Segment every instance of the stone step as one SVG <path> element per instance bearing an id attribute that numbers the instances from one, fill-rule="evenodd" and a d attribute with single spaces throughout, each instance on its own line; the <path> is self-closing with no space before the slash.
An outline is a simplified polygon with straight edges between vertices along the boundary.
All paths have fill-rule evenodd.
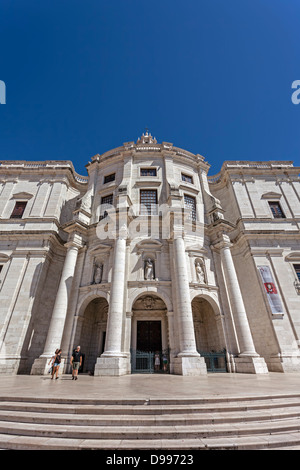
<path id="1" fill-rule="evenodd" d="M 55 413 L 60 412 L 72 414 L 96 415 L 153 415 L 197 413 L 207 414 L 220 412 L 218 413 L 242 412 L 244 411 L 274 409 L 281 408 L 300 407 L 300 396 L 298 400 L 293 398 L 275 399 L 271 399 L 268 401 L 258 399 L 254 400 L 235 403 L 235 402 L 216 403 L 213 405 L 183 405 L 170 405 L 168 400 L 162 405 L 147 404 L 141 405 L 133 405 L 95 404 L 93 405 L 80 403 L 74 404 L 70 404 L 59 401 L 49 403 L 45 400 L 42 401 L 33 399 L 29 401 L 14 401 L 6 397 L 4 401 L 0 401 L 0 411 L 21 411 L 49 413 Z"/>
<path id="2" fill-rule="evenodd" d="M 241 399 L 232 398 L 179 400 L 124 400 L 120 400 L 68 399 L 63 397 L 47 398 L 2 397 L 0 404 L 0 449 L 128 449 L 171 449 L 243 449 L 296 448 L 300 446 L 300 394 L 291 395 L 248 397 Z"/>
<path id="3" fill-rule="evenodd" d="M 174 439 L 132 440 L 122 439 L 108 440 L 86 439 L 66 439 L 62 437 L 58 437 L 50 438 L 0 434 L 0 449 L 19 450 L 110 450 L 114 451 L 123 450 L 150 450 L 155 452 L 155 450 L 183 451 L 202 450 L 274 450 L 292 450 L 300 448 L 300 433 L 281 434 L 260 436 L 207 438 L 181 439 Z"/>
<path id="4" fill-rule="evenodd" d="M 230 423 L 209 425 L 191 425 L 185 426 L 175 425 L 163 426 L 165 425 L 151 426 L 112 426 L 106 425 L 102 426 L 90 425 L 64 425 L 29 423 L 18 423 L 14 422 L 0 421 L 0 434 L 9 434 L 26 436 L 47 437 L 51 438 L 57 436 L 70 439 L 107 439 L 120 440 L 124 439 L 129 440 L 177 439 L 217 437 L 223 437 L 279 433 L 296 432 L 300 430 L 300 418 L 291 419 L 285 420 L 277 420 L 266 422 L 241 423 L 235 424 Z"/>
<path id="5" fill-rule="evenodd" d="M 279 400 L 300 400 L 300 393 L 276 394 L 256 395 L 228 396 L 218 395 L 200 398 L 175 398 L 171 397 L 165 398 L 121 398 L 80 398 L 57 396 L 58 395 L 48 397 L 42 396 L 24 396 L 0 395 L 0 402 L 4 401 L 41 403 L 48 403 L 86 405 L 143 405 L 147 404 L 156 405 L 163 405 L 167 404 L 172 405 L 205 405 L 219 403 L 236 403 L 241 402 L 245 403 L 260 402 L 264 403 Z"/>
<path id="6" fill-rule="evenodd" d="M 187 412 L 178 414 L 174 413 L 160 415 L 126 414 L 111 415 L 105 414 L 102 416 L 98 414 L 78 414 L 64 413 L 64 410 L 54 412 L 50 413 L 38 412 L 29 407 L 26 411 L 12 410 L 0 410 L 0 421 L 59 425 L 112 426 L 168 426 L 176 425 L 180 426 L 197 425 L 264 421 L 295 418 L 300 417 L 300 405 L 295 407 L 271 409 L 236 411 L 208 413 Z"/>
<path id="7" fill-rule="evenodd" d="M 296 403 L 300 403 L 300 393 L 298 394 L 262 395 L 228 397 L 220 395 L 211 397 L 199 398 L 164 398 L 160 399 L 156 398 L 139 398 L 121 399 L 107 398 L 103 399 L 87 398 L 78 398 L 54 396 L 47 397 L 29 396 L 22 396 L 4 395 L 0 396 L 0 402 L 31 403 L 71 405 L 110 406 L 143 406 L 147 405 L 158 406 L 197 406 L 202 405 L 206 408 L 210 404 L 215 406 L 217 404 L 230 404 L 235 405 L 240 403 L 242 404 L 261 403 L 266 405 L 279 401 L 283 403 L 292 399 Z"/>

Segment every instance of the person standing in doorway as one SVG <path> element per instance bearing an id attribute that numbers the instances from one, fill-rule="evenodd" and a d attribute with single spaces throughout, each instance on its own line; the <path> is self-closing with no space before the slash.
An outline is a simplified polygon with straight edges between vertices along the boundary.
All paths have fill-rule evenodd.
<path id="1" fill-rule="evenodd" d="M 81 365 L 82 361 L 82 355 L 80 350 L 80 346 L 77 346 L 74 350 L 71 358 L 72 372 L 72 380 L 77 380 L 78 378 L 78 371 Z"/>
<path id="2" fill-rule="evenodd" d="M 155 371 L 159 371 L 160 369 L 160 355 L 158 351 L 156 351 L 155 356 L 155 361 L 154 363 L 155 367 Z"/>

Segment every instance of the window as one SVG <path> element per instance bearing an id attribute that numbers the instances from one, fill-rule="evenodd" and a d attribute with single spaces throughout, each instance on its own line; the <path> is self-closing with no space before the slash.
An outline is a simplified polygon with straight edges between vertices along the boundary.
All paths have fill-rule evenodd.
<path id="1" fill-rule="evenodd" d="M 107 211 L 113 204 L 113 194 L 111 194 L 101 198 L 100 219 L 99 217 L 99 219 L 100 221 L 108 216 L 108 212 Z"/>
<path id="2" fill-rule="evenodd" d="M 157 176 L 157 172 L 156 168 L 141 168 L 141 176 Z"/>
<path id="3" fill-rule="evenodd" d="M 104 184 L 106 184 L 107 183 L 115 180 L 115 173 L 111 173 L 113 174 L 106 175 L 104 178 Z"/>
<path id="4" fill-rule="evenodd" d="M 192 176 L 187 175 L 182 173 L 181 175 L 182 181 L 193 184 L 193 180 Z"/>
<path id="5" fill-rule="evenodd" d="M 295 272 L 299 282 L 300 282 L 300 264 L 294 264 L 293 267 L 294 265 Z"/>
<path id="6" fill-rule="evenodd" d="M 141 190 L 140 193 L 140 203 L 141 207 L 140 212 L 141 215 L 156 215 L 157 213 L 157 191 L 155 190 Z"/>
<path id="7" fill-rule="evenodd" d="M 196 220 L 196 201 L 194 197 L 188 195 L 184 195 L 184 206 L 190 213 L 190 214 L 189 218 L 194 221 Z"/>
<path id="8" fill-rule="evenodd" d="M 113 194 L 111 194 L 106 196 L 105 196 L 101 198 L 101 209 L 105 209 L 103 210 L 110 208 L 108 207 L 113 205 Z"/>
<path id="9" fill-rule="evenodd" d="M 2 270 L 3 269 L 3 265 L 0 265 L 0 274 Z"/>
<path id="10" fill-rule="evenodd" d="M 22 218 L 25 208 L 27 204 L 27 201 L 17 201 L 15 204 L 15 206 L 11 215 L 10 218 Z"/>
<path id="11" fill-rule="evenodd" d="M 283 212 L 279 203 L 277 202 L 270 202 L 269 200 L 269 205 L 272 212 L 274 218 L 285 218 L 285 216 Z"/>
<path id="12" fill-rule="evenodd" d="M 101 205 L 113 205 L 113 194 L 112 194 L 105 196 L 101 198 Z"/>

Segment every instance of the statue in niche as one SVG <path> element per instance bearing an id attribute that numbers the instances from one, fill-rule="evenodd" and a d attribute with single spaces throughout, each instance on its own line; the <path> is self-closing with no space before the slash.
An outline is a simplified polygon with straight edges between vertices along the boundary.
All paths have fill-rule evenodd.
<path id="1" fill-rule="evenodd" d="M 154 263 L 149 257 L 145 262 L 144 275 L 144 279 L 147 280 L 153 280 L 154 278 Z"/>
<path id="2" fill-rule="evenodd" d="M 103 264 L 99 263 L 96 263 L 94 269 L 93 281 L 92 284 L 100 284 L 102 280 L 103 268 Z"/>
<path id="3" fill-rule="evenodd" d="M 213 222 L 215 222 L 220 219 L 219 214 L 215 212 L 212 214 L 213 218 Z"/>
<path id="4" fill-rule="evenodd" d="M 202 284 L 205 283 L 205 277 L 204 268 L 200 261 L 196 261 L 195 266 L 196 274 L 198 283 Z"/>

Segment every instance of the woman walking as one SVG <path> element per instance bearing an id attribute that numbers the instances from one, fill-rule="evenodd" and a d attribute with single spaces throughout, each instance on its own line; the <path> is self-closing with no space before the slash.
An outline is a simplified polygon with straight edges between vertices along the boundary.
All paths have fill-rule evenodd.
<path id="1" fill-rule="evenodd" d="M 55 355 L 53 361 L 52 375 L 51 379 L 55 378 L 54 377 L 54 375 L 56 375 L 56 379 L 58 379 L 58 375 L 59 369 L 61 362 L 61 354 L 62 350 L 61 349 L 57 349 L 59 350 L 56 350 Z"/>

